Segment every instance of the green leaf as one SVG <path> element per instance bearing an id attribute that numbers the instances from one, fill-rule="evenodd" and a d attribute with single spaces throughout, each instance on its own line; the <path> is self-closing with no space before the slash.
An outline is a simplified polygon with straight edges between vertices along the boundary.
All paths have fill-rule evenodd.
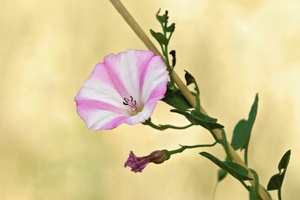
<path id="1" fill-rule="evenodd" d="M 227 157 L 226 156 L 226 161 L 231 161 L 232 163 L 232 154 L 231 156 L 230 151 L 228 145 L 226 134 L 224 129 L 221 129 L 222 136 L 223 140 L 222 138 L 222 143 L 226 153 Z"/>
<path id="2" fill-rule="evenodd" d="M 228 172 L 225 170 L 221 168 L 218 170 L 218 180 L 219 182 L 227 176 Z M 232 158 L 228 158 L 228 156 L 226 156 L 225 161 L 232 161 Z M 224 129 L 221 129 L 223 135 L 223 131 L 225 135 L 225 133 Z"/>
<path id="3" fill-rule="evenodd" d="M 222 162 L 222 161 L 210 154 L 206 152 L 200 152 L 200 156 L 201 155 L 207 158 L 213 162 L 214 163 L 221 168 L 225 170 L 234 177 L 238 180 L 241 181 L 248 180 L 252 180 L 251 178 L 247 177 L 248 171 L 247 169 L 242 166 L 241 166 L 236 163 L 231 162 L 227 161 Z"/>
<path id="4" fill-rule="evenodd" d="M 217 119 L 209 117 L 210 116 L 205 115 L 200 112 L 196 110 L 192 110 L 191 113 L 191 114 L 194 118 L 196 121 L 198 125 L 200 125 L 205 128 L 209 130 L 210 132 L 213 129 L 220 128 L 224 128 L 224 126 L 215 122 L 217 122 Z"/>
<path id="5" fill-rule="evenodd" d="M 161 100 L 164 102 L 175 108 L 183 110 L 188 110 L 186 109 L 192 108 L 192 107 L 186 99 L 179 90 L 173 90 L 167 89 L 167 91 L 164 98 Z"/>
<path id="6" fill-rule="evenodd" d="M 239 121 L 235 127 L 233 132 L 233 136 L 232 139 L 231 144 L 235 151 L 236 150 L 240 149 L 247 143 L 248 135 L 246 134 L 247 132 L 247 125 L 248 125 L 246 120 L 244 119 L 243 119 Z"/>
<path id="7" fill-rule="evenodd" d="M 218 182 L 219 182 L 225 178 L 227 176 L 228 172 L 225 170 L 221 168 L 218 170 L 218 174 L 216 175 L 218 175 L 217 179 L 218 177 Z"/>
<path id="8" fill-rule="evenodd" d="M 150 29 L 150 32 L 152 36 L 156 39 L 159 44 L 164 45 L 168 45 L 169 40 L 168 42 L 168 40 L 162 33 L 153 31 L 154 30 Z"/>
<path id="9" fill-rule="evenodd" d="M 258 105 L 258 94 L 256 94 L 255 100 L 253 104 L 249 113 L 248 120 L 243 119 L 239 121 L 237 125 L 235 127 L 233 133 L 232 141 L 231 143 L 232 147 L 236 150 L 241 149 L 241 150 L 247 148 L 249 143 L 252 129 L 254 123 L 256 118 Z"/>
<path id="10" fill-rule="evenodd" d="M 197 83 L 195 79 L 188 71 L 184 70 L 186 72 L 185 75 L 186 84 L 187 86 L 191 84 L 194 84 L 195 86 L 195 88 L 194 88 L 196 92 L 194 95 L 195 97 L 196 102 L 196 106 L 195 108 L 196 110 L 200 110 L 200 91 Z"/>
<path id="11" fill-rule="evenodd" d="M 278 169 L 280 173 L 283 168 L 285 170 L 287 167 L 289 163 L 291 152 L 291 150 L 288 150 L 281 159 L 278 165 Z"/>
<path id="12" fill-rule="evenodd" d="M 197 120 L 210 123 L 216 123 L 217 121 L 217 119 L 210 117 L 196 110 L 192 110 L 191 113 L 191 115 L 197 119 Z"/>
<path id="13" fill-rule="evenodd" d="M 289 162 L 291 153 L 291 150 L 288 150 L 283 156 L 280 161 L 278 165 L 278 167 L 279 173 L 273 175 L 269 181 L 267 188 L 267 190 L 281 190 L 281 188 L 285 175 Z"/>
<path id="14" fill-rule="evenodd" d="M 185 70 L 185 76 L 186 84 L 187 86 L 193 83 L 195 83 L 195 79 L 189 72 Z"/>
<path id="15" fill-rule="evenodd" d="M 159 22 L 162 23 L 166 23 L 167 21 L 167 19 L 163 16 L 157 15 L 156 17 Z"/>
<path id="16" fill-rule="evenodd" d="M 193 110 L 192 110 L 190 114 L 189 111 L 185 111 L 180 109 L 172 109 L 171 112 L 175 112 L 184 115 L 192 124 L 197 125 L 199 125 L 209 130 L 209 131 L 216 128 L 225 128 L 220 124 L 216 123 L 216 119 L 212 118 L 201 113 L 199 111 Z"/>
<path id="17" fill-rule="evenodd" d="M 192 115 L 190 113 L 183 110 L 177 109 L 172 109 L 169 111 L 173 112 L 183 115 L 193 124 L 196 125 L 198 125 L 197 121 L 196 121 Z"/>
<path id="18" fill-rule="evenodd" d="M 165 11 L 167 12 L 163 15 L 159 15 L 160 9 L 159 9 L 156 15 L 157 20 L 162 24 L 165 23 L 169 22 L 168 21 L 168 15 L 167 17 L 168 11 Z"/>
<path id="19" fill-rule="evenodd" d="M 175 24 L 173 23 L 168 27 L 166 28 L 166 32 L 174 32 L 175 28 Z"/>
<path id="20" fill-rule="evenodd" d="M 279 173 L 274 175 L 273 175 L 269 181 L 269 182 L 267 186 L 267 190 L 277 190 L 281 188 L 283 180 L 283 176 Z"/>
<path id="21" fill-rule="evenodd" d="M 229 161 L 223 161 L 223 163 L 225 163 L 233 169 L 238 172 L 239 172 L 240 175 L 247 176 L 248 172 L 248 170 L 244 167 L 236 163 Z"/>

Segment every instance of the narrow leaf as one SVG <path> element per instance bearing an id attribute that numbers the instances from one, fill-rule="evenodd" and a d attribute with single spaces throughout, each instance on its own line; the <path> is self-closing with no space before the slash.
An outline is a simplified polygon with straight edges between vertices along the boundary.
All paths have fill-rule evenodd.
<path id="1" fill-rule="evenodd" d="M 200 112 L 196 110 L 192 110 L 191 112 L 192 116 L 196 118 L 196 119 L 200 121 L 212 123 L 216 123 L 217 121 L 217 119 L 213 118 L 201 113 L 202 112 Z"/>
<path id="2" fill-rule="evenodd" d="M 207 158 L 213 162 L 214 163 L 221 168 L 225 170 L 230 174 L 237 179 L 241 181 L 248 180 L 252 180 L 251 178 L 247 177 L 248 171 L 247 169 L 241 166 L 236 166 L 239 165 L 235 163 L 227 164 L 230 162 L 226 161 L 222 162 L 222 161 L 210 154 L 206 152 L 200 152 L 200 156 L 201 155 Z M 247 171 L 247 174 L 244 173 Z"/>
<path id="3" fill-rule="evenodd" d="M 174 32 L 175 28 L 175 24 L 173 23 L 168 27 L 167 26 L 166 31 L 169 32 Z"/>
<path id="4" fill-rule="evenodd" d="M 225 127 L 220 124 L 214 122 L 217 120 L 213 118 L 211 118 L 203 114 L 198 111 L 194 110 L 192 110 L 190 114 L 189 112 L 183 110 L 177 109 L 172 109 L 171 112 L 175 112 L 184 115 L 192 124 L 197 125 L 199 125 L 209 130 L 209 131 L 213 129 L 219 128 L 223 128 Z"/>
<path id="5" fill-rule="evenodd" d="M 168 45 L 169 40 L 168 42 L 168 40 L 162 33 L 153 31 L 154 30 L 150 29 L 150 32 L 152 36 L 156 39 L 159 44 L 164 45 Z"/>
<path id="6" fill-rule="evenodd" d="M 236 150 L 241 149 L 247 142 L 248 137 L 247 130 L 248 123 L 247 122 L 245 119 L 243 119 L 239 121 L 235 127 L 233 133 L 233 135 L 231 143 L 232 147 Z"/>
<path id="7" fill-rule="evenodd" d="M 291 150 L 288 150 L 281 159 L 278 165 L 278 169 L 280 173 L 282 169 L 286 169 L 289 163 L 291 152 Z"/>
<path id="8" fill-rule="evenodd" d="M 232 162 L 232 156 L 229 150 L 227 139 L 226 134 L 224 130 L 225 129 L 221 129 L 222 136 L 223 140 L 222 138 L 222 143 L 226 153 L 227 157 L 226 156 L 226 161 L 228 161 Z"/>
<path id="9" fill-rule="evenodd" d="M 248 146 L 251 134 L 252 129 L 256 118 L 258 107 L 258 94 L 256 94 L 254 103 L 253 104 L 250 111 L 249 116 L 247 122 L 248 120 L 248 138 L 247 142 L 244 146 L 243 148 L 246 148 Z"/>
<path id="10" fill-rule="evenodd" d="M 254 193 L 258 199 L 259 195 L 259 190 L 258 192 L 259 184 L 259 179 L 258 175 L 256 171 L 252 169 L 250 169 L 250 170 L 254 176 L 254 180 L 255 182 L 254 183 L 254 187 L 251 188 L 254 190 Z"/>
<path id="11" fill-rule="evenodd" d="M 193 124 L 197 125 L 198 123 L 197 122 L 191 114 L 183 110 L 177 109 L 173 109 L 169 111 L 173 112 L 183 115 Z"/>
<path id="12" fill-rule="evenodd" d="M 209 130 L 209 131 L 213 130 L 211 129 L 224 128 L 224 126 L 215 122 L 217 122 L 217 119 L 209 117 L 210 116 L 205 115 L 200 112 L 196 110 L 193 110 L 192 109 L 191 114 L 197 122 L 197 124 Z"/>
<path id="13" fill-rule="evenodd" d="M 248 170 L 242 166 L 236 163 L 229 161 L 224 161 L 223 163 L 227 164 L 229 166 L 240 174 L 240 175 L 247 176 L 248 172 Z"/>
<path id="14" fill-rule="evenodd" d="M 240 149 L 242 150 L 243 149 L 247 148 L 249 143 L 252 129 L 253 126 L 256 118 L 258 106 L 258 95 L 257 93 L 253 104 L 249 113 L 248 120 L 243 119 L 239 121 L 235 128 L 234 128 L 232 140 L 231 144 L 235 150 Z"/>
<path id="15" fill-rule="evenodd" d="M 279 173 L 274 175 L 273 175 L 270 180 L 267 186 L 267 190 L 277 190 L 281 188 L 282 182 L 283 180 L 283 176 Z"/>
<path id="16" fill-rule="evenodd" d="M 279 173 L 273 175 L 269 181 L 267 188 L 267 190 L 281 190 L 281 188 L 285 175 L 288 165 L 291 153 L 291 150 L 288 150 L 283 156 L 280 161 L 278 165 L 278 167 Z"/>
<path id="17" fill-rule="evenodd" d="M 193 83 L 195 83 L 195 79 L 189 72 L 185 70 L 185 76 L 186 84 L 187 86 Z"/>
<path id="18" fill-rule="evenodd" d="M 192 108 L 192 107 L 186 99 L 179 90 L 173 90 L 167 89 L 167 91 L 164 98 L 161 100 L 164 102 L 175 108 L 183 110 L 188 110 L 186 109 Z"/>
<path id="19" fill-rule="evenodd" d="M 168 21 L 168 16 L 166 15 L 159 15 L 160 9 L 159 9 L 156 15 L 157 20 L 162 24 L 163 23 L 167 23 Z M 166 13 L 168 12 L 167 10 Z"/>

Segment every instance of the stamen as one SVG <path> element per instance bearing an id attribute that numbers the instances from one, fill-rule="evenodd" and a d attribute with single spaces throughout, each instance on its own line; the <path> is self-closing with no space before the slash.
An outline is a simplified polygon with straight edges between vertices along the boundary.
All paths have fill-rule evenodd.
<path id="1" fill-rule="evenodd" d="M 132 108 L 132 112 L 136 111 L 137 110 L 136 103 L 136 99 L 135 101 L 131 95 L 130 98 L 131 99 L 129 99 L 125 97 L 122 99 L 124 99 L 123 104 L 128 106 Z"/>

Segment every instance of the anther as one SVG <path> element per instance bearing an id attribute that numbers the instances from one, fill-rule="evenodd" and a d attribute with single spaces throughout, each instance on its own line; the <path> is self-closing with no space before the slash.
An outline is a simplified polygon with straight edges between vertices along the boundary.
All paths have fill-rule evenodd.
<path id="1" fill-rule="evenodd" d="M 122 99 L 124 100 L 123 103 L 125 105 L 127 105 L 131 107 L 132 108 L 132 112 L 136 111 L 137 110 L 136 105 L 136 99 L 135 101 L 131 95 L 130 98 L 131 99 L 129 99 L 125 97 Z"/>

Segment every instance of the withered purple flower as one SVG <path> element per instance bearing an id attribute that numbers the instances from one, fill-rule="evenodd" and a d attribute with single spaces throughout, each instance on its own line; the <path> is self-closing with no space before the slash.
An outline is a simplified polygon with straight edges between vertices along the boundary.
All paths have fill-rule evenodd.
<path id="1" fill-rule="evenodd" d="M 131 150 L 127 160 L 124 165 L 124 167 L 130 167 L 132 172 L 142 172 L 143 169 L 150 163 L 160 164 L 169 159 L 170 155 L 169 155 L 167 150 L 164 150 L 160 151 L 158 150 L 153 152 L 147 156 L 141 157 L 137 157 Z"/>

